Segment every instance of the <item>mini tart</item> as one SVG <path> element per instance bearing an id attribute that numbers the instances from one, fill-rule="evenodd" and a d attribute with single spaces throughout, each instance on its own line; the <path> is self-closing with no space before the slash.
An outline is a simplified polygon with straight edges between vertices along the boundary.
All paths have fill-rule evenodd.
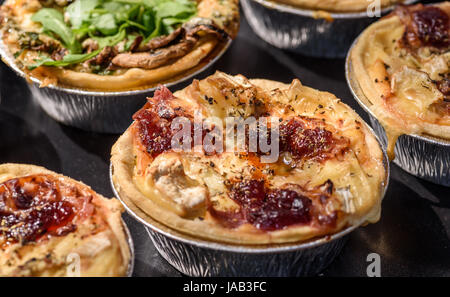
<path id="1" fill-rule="evenodd" d="M 38 166 L 14 164 L 2 164 L 0 168 L 0 276 L 77 276 L 78 266 L 80 276 L 125 276 L 130 262 L 130 251 L 121 220 L 122 205 L 115 199 L 107 199 L 96 193 L 86 185 Z M 79 258 L 80 264 L 75 263 Z"/>
<path id="2" fill-rule="evenodd" d="M 392 14 L 373 24 L 363 32 L 355 44 L 349 55 L 350 75 L 349 79 L 359 85 L 363 97 L 367 98 L 370 108 L 384 127 L 389 139 L 389 146 L 388 153 L 392 159 L 396 139 L 402 134 L 430 135 L 442 139 L 450 139 L 450 74 L 449 70 L 450 60 L 450 2 L 444 2 L 437 5 L 429 6 L 418 5 L 398 7 Z"/>
<path id="3" fill-rule="evenodd" d="M 380 215 L 380 206 L 386 177 L 382 151 L 376 139 L 356 113 L 330 93 L 322 92 L 303 86 L 297 78 L 289 85 L 267 80 L 249 80 L 240 75 L 232 76 L 219 72 L 201 81 L 194 80 L 190 86 L 173 94 L 163 86 L 134 117 L 135 121 L 112 148 L 112 180 L 120 198 L 131 202 L 153 219 L 177 231 L 202 239 L 237 244 L 260 244 L 298 242 L 336 232 L 346 227 L 367 222 L 376 222 Z M 261 153 L 216 152 L 207 154 L 203 151 L 181 152 L 171 149 L 171 123 L 176 116 L 183 116 L 191 120 L 195 110 L 205 117 L 214 117 L 223 121 L 228 116 L 254 117 L 267 116 L 278 116 L 280 123 L 280 154 L 275 163 L 261 163 Z"/>
<path id="4" fill-rule="evenodd" d="M 273 0 L 274 2 L 278 2 L 286 4 L 305 9 L 320 10 L 331 12 L 361 12 L 365 11 L 372 2 L 365 0 Z M 383 8 L 403 2 L 402 0 L 380 0 L 380 4 L 381 8 Z"/>
<path id="5" fill-rule="evenodd" d="M 29 76 L 39 79 L 42 87 L 52 84 L 62 87 L 104 92 L 138 90 L 154 87 L 161 83 L 165 83 L 178 80 L 203 66 L 222 50 L 228 41 L 236 37 L 239 27 L 239 13 L 238 0 L 197 0 L 197 13 L 195 17 L 183 25 L 172 34 L 151 39 L 149 43 L 153 43 L 150 50 L 123 51 L 120 43 L 113 47 L 107 47 L 95 57 L 89 61 L 77 64 L 73 67 L 57 67 L 41 66 L 31 71 L 26 66 L 33 64 L 35 59 L 39 58 L 39 47 L 23 48 L 20 39 L 24 34 L 37 33 L 44 44 L 50 44 L 49 48 L 56 48 L 52 55 L 65 50 L 60 42 L 42 33 L 41 25 L 30 20 L 32 15 L 42 8 L 42 4 L 37 0 L 6 0 L 0 9 L 0 31 L 3 42 L 7 47 L 11 55 L 16 55 L 16 65 Z M 87 65 L 93 61 L 102 61 L 93 63 L 103 63 L 106 59 L 113 70 L 110 75 L 94 74 Z M 60 6 L 58 1 L 53 1 L 53 6 L 60 11 L 71 1 L 65 1 L 65 5 Z M 156 56 L 155 64 L 147 59 L 152 56 Z M 187 32 L 193 32 L 190 37 Z"/>

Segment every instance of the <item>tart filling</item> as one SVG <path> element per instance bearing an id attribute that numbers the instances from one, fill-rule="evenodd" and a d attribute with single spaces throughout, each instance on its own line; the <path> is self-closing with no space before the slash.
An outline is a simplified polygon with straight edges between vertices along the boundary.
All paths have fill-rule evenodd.
<path id="1" fill-rule="evenodd" d="M 121 221 L 122 206 L 116 199 L 109 200 L 94 192 L 87 186 L 37 166 L 13 164 L 0 165 L 0 276 L 125 276 L 130 260 L 130 252 Z"/>
<path id="2" fill-rule="evenodd" d="M 133 123 L 112 149 L 113 183 L 120 197 L 130 201 L 152 218 L 175 230 L 200 238 L 242 244 L 257 244 L 305 241 L 311 238 L 336 232 L 348 226 L 365 222 L 375 222 L 379 219 L 381 198 L 386 177 L 382 152 L 377 141 L 357 114 L 331 94 L 314 90 L 304 86 L 296 79 L 290 85 L 264 80 L 249 80 L 242 76 L 231 76 L 218 72 L 213 75 L 173 94 L 166 87 L 161 87 L 142 109 L 135 114 Z M 247 119 L 252 118 L 270 118 L 265 125 L 255 126 L 257 131 L 266 131 L 258 136 L 261 145 L 261 135 L 276 135 L 269 142 L 278 153 L 271 160 L 272 152 L 263 146 L 252 148 L 250 140 L 245 140 L 241 151 L 234 137 L 226 138 L 225 134 L 237 130 L 237 124 L 230 129 L 226 124 L 230 118 Z M 180 139 L 184 142 L 182 151 L 177 146 Z M 186 125 L 181 128 L 178 119 L 182 119 Z M 251 135 L 250 125 L 244 134 Z M 210 142 L 212 133 L 218 138 Z M 183 129 L 183 138 L 177 137 Z M 199 146 L 198 139 L 203 141 Z"/>
<path id="3" fill-rule="evenodd" d="M 0 8 L 0 23 L 3 42 L 14 57 L 16 65 L 26 73 L 41 80 L 43 86 L 50 84 L 90 90 L 121 91 L 153 87 L 159 83 L 177 79 L 206 63 L 225 46 L 228 39 L 236 36 L 239 24 L 238 0 L 174 0 L 143 1 L 125 0 L 86 0 L 64 1 L 7 0 Z"/>
<path id="4" fill-rule="evenodd" d="M 350 61 L 353 68 L 353 79 L 359 84 L 364 94 L 372 105 L 370 107 L 385 128 L 389 139 L 389 154 L 393 159 L 393 151 L 397 137 L 402 134 L 424 134 L 450 140 L 450 79 L 449 75 L 450 55 L 450 2 L 445 2 L 437 5 L 425 6 L 420 4 L 413 6 L 400 6 L 389 16 L 375 23 L 363 32 L 350 54 Z"/>

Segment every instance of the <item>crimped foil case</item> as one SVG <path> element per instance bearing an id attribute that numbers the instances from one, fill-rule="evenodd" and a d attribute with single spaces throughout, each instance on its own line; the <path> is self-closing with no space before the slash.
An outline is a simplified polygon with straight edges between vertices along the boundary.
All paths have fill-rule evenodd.
<path id="1" fill-rule="evenodd" d="M 244 13 L 250 25 L 254 31 L 259 37 L 273 46 L 309 56 L 317 57 L 338 58 L 343 58 L 354 40 L 367 26 L 377 19 L 369 17 L 366 11 L 354 13 L 326 13 L 327 16 L 333 20 L 326 20 L 323 16 L 323 12 L 306 9 L 302 9 L 266 0 L 241 0 Z M 385 14 L 394 8 L 388 7 L 383 9 L 380 13 Z M 416 2 L 418 0 L 406 0 L 402 3 L 409 4 Z"/>
<path id="2" fill-rule="evenodd" d="M 296 276 L 309 276 L 316 275 L 330 264 L 342 249 L 347 239 L 346 235 L 356 227 L 347 229 L 328 238 L 324 238 L 309 243 L 298 245 L 264 248 L 251 248 L 186 240 L 180 240 L 183 238 L 174 238 L 163 231 L 152 226 L 146 229 L 154 245 L 162 257 L 178 270 L 186 275 L 198 277 L 210 276 L 217 277 L 273 277 Z"/>
<path id="3" fill-rule="evenodd" d="M 123 204 L 128 213 L 138 221 L 144 225 L 154 245 L 162 257 L 183 274 L 196 277 L 205 276 L 233 276 L 238 277 L 249 276 L 253 277 L 312 276 L 319 274 L 338 256 L 347 239 L 347 235 L 364 223 L 365 219 L 337 233 L 319 238 L 303 243 L 296 243 L 273 245 L 240 246 L 203 240 L 181 233 L 169 228 L 148 216 L 131 201 L 125 197 L 120 197 L 116 189 L 112 178 L 113 166 L 110 165 L 110 177 L 112 188 L 116 196 Z M 383 198 L 387 188 L 389 179 L 389 164 L 385 150 L 383 151 L 386 179 L 381 185 Z"/>
<path id="4" fill-rule="evenodd" d="M 134 245 L 130 230 L 122 218 L 122 225 L 125 232 L 127 242 L 130 252 L 130 261 L 127 268 L 126 275 L 127 277 L 131 277 L 133 273 L 134 269 L 135 257 L 135 252 Z"/>
<path id="5" fill-rule="evenodd" d="M 423 135 L 411 135 L 401 135 L 398 139 L 395 146 L 395 159 L 392 161 L 410 174 L 434 183 L 450 187 L 450 141 L 429 136 Z M 352 65 L 350 59 L 350 54 L 354 44 L 347 55 L 346 64 L 346 78 L 350 89 L 355 99 L 364 110 L 368 113 L 373 129 L 383 144 L 383 148 L 387 148 L 387 139 L 385 131 L 375 115 L 370 108 L 371 103 L 364 94 L 354 76 Z M 355 45 L 358 39 L 354 42 Z"/>
<path id="6" fill-rule="evenodd" d="M 0 34 L 0 55 L 3 61 L 20 76 L 25 78 L 29 81 L 28 85 L 35 99 L 46 113 L 55 120 L 69 126 L 76 127 L 88 131 L 103 133 L 122 133 L 130 124 L 130 120 L 135 112 L 146 103 L 146 97 L 151 96 L 156 89 L 156 87 L 140 90 L 117 92 L 104 92 L 88 91 L 79 89 L 67 88 L 51 85 L 40 88 L 41 81 L 36 78 L 27 76 L 15 63 L 15 59 L 9 52 L 7 48 L 3 43 Z M 222 56 L 230 45 L 232 40 L 229 39 L 213 51 L 208 58 L 192 69 L 180 76 L 175 77 L 174 79 L 163 83 L 167 86 L 176 86 L 202 72 L 207 69 Z"/>

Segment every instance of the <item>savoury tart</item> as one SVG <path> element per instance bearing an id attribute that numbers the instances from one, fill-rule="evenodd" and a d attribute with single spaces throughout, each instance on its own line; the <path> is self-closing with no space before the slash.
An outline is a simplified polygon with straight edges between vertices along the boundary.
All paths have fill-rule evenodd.
<path id="1" fill-rule="evenodd" d="M 393 158 L 394 145 L 399 135 L 406 134 L 431 136 L 439 139 L 446 140 L 450 139 L 450 79 L 449 75 L 450 55 L 450 2 L 444 2 L 439 4 L 426 6 L 420 4 L 412 6 L 400 6 L 390 15 L 373 24 L 363 32 L 354 45 L 349 55 L 349 64 L 351 68 L 350 80 L 357 83 L 370 104 L 370 108 L 385 129 L 389 142 L 388 153 Z"/>
<path id="2" fill-rule="evenodd" d="M 125 91 L 151 88 L 162 82 L 174 81 L 206 61 L 213 59 L 237 33 L 239 26 L 238 0 L 176 0 L 146 1 L 86 0 L 64 1 L 7 0 L 0 8 L 0 22 L 3 42 L 10 54 L 15 56 L 15 65 L 28 75 L 40 80 L 42 87 L 51 84 L 69 88 L 74 88 L 92 91 Z"/>
<path id="3" fill-rule="evenodd" d="M 155 220 L 177 231 L 202 239 L 237 244 L 260 244 L 297 242 L 336 232 L 348 226 L 378 221 L 380 213 L 380 206 L 386 177 L 382 151 L 376 139 L 357 114 L 333 95 L 306 87 L 295 79 L 290 85 L 267 80 L 249 80 L 240 75 L 232 76 L 219 72 L 201 81 L 194 80 L 190 86 L 172 94 L 166 87 L 161 87 L 142 109 L 135 114 L 133 123 L 112 148 L 112 181 L 119 197 L 126 198 Z M 230 116 L 249 117 L 276 117 L 279 124 L 279 155 L 275 162 L 261 162 L 262 151 L 249 152 L 193 150 L 183 151 L 172 148 L 173 124 L 177 117 L 182 117 L 195 124 L 198 112 L 206 118 L 214 117 L 216 125 Z"/>
<path id="4" fill-rule="evenodd" d="M 96 193 L 86 185 L 38 166 L 15 164 L 2 164 L 0 168 L 0 276 L 127 276 L 130 259 L 130 251 L 121 218 L 123 207 L 117 199 L 107 199 Z"/>

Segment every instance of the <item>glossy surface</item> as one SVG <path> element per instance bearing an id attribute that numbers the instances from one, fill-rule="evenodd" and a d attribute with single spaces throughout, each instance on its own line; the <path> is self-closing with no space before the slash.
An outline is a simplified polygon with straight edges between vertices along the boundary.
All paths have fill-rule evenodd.
<path id="1" fill-rule="evenodd" d="M 281 190 L 270 190 L 266 188 L 264 180 L 251 180 L 237 183 L 232 186 L 230 196 L 232 199 L 240 205 L 240 216 L 232 213 L 227 221 L 229 226 L 239 226 L 239 221 L 248 222 L 261 230 L 279 230 L 286 226 L 297 224 L 303 225 L 311 222 L 311 213 L 312 203 L 310 199 L 292 190 L 285 189 Z"/>
<path id="2" fill-rule="evenodd" d="M 428 46 L 432 46 L 445 49 L 449 47 L 450 41 L 449 30 L 450 22 L 449 18 L 446 13 L 442 10 L 438 8 L 434 7 L 428 7 L 413 14 L 413 19 L 416 25 L 417 29 L 418 37 L 422 43 Z"/>
<path id="3" fill-rule="evenodd" d="M 75 214 L 75 210 L 74 205 L 64 199 L 60 192 L 57 184 L 52 180 L 44 176 L 27 176 L 29 177 L 15 178 L 0 184 L 0 235 L 3 235 L 7 243 L 24 242 L 33 242 L 38 240 L 45 235 L 54 236 L 63 236 L 76 229 L 76 225 L 71 223 Z"/>
<path id="4" fill-rule="evenodd" d="M 165 103 L 173 97 L 173 95 L 167 88 L 163 87 L 156 90 L 152 99 L 145 108 L 138 111 L 133 117 L 136 122 L 136 133 L 147 152 L 152 158 L 156 158 L 160 154 L 170 149 L 171 147 L 171 140 L 174 133 L 172 132 L 171 127 L 173 119 L 178 116 L 184 116 L 179 112 L 177 112 Z"/>
<path id="5" fill-rule="evenodd" d="M 382 217 L 379 223 L 358 229 L 350 234 L 341 254 L 337 258 L 322 274 L 328 276 L 366 276 L 367 266 L 371 263 L 366 260 L 370 253 L 380 254 L 381 276 L 450 276 L 450 192 L 450 188 L 435 185 L 414 177 L 403 171 L 397 165 L 392 165 L 392 174 L 389 188 L 383 203 Z M 0 162 L 21 162 L 42 165 L 89 184 L 98 192 L 108 197 L 112 195 L 108 174 L 110 148 L 119 136 L 90 133 L 61 125 L 50 118 L 34 103 L 24 81 L 20 79 L 4 65 L 0 63 Z M 248 77 L 259 77 L 288 82 L 294 77 L 299 77 L 305 85 L 334 93 L 366 119 L 366 114 L 353 99 L 345 81 L 343 60 L 316 59 L 289 53 L 273 48 L 257 38 L 243 19 L 242 29 L 236 41 L 215 66 L 219 70 L 234 74 L 241 73 Z M 179 276 L 180 274 L 158 254 L 142 225 L 127 215 L 123 216 L 130 229 L 134 240 L 136 257 L 134 275 L 139 276 Z M 201 76 L 204 77 L 212 71 Z"/>
<path id="6" fill-rule="evenodd" d="M 317 127 L 317 124 L 312 124 L 312 127 L 307 127 L 305 122 L 315 122 L 305 118 L 301 120 L 294 118 L 285 123 L 280 126 L 280 149 L 285 152 L 289 152 L 294 160 L 298 161 L 312 159 L 318 162 L 341 155 L 350 144 L 348 139 L 342 138 L 337 138 L 333 133 L 322 127 Z"/>

